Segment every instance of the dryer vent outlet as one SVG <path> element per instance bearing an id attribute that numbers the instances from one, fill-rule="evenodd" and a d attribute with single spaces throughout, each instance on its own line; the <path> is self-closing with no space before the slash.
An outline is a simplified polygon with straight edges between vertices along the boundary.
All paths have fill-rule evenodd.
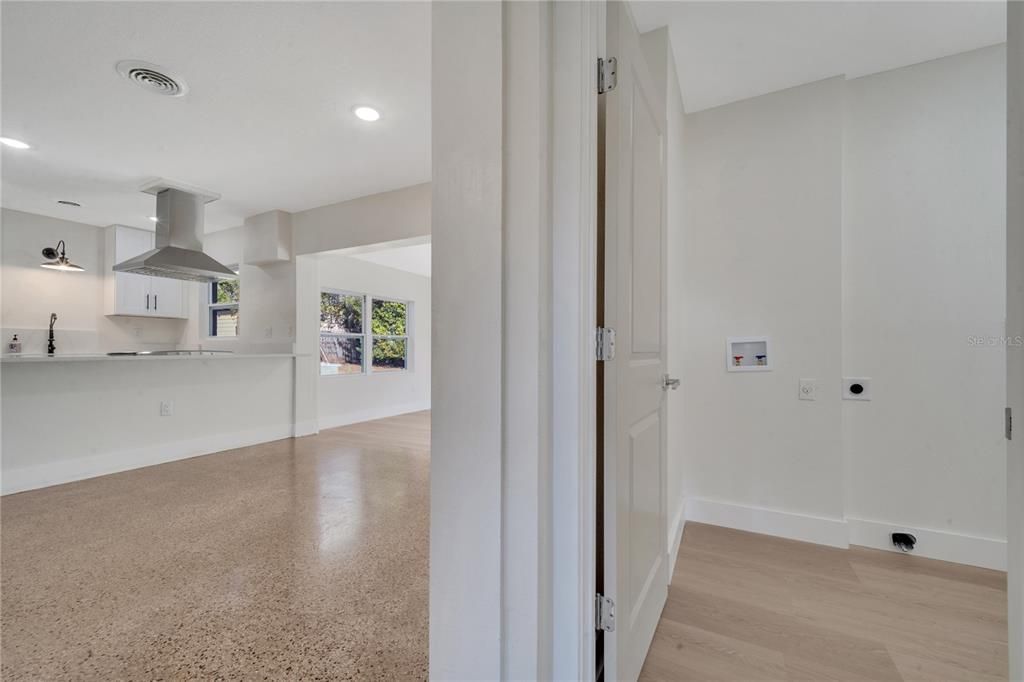
<path id="1" fill-rule="evenodd" d="M 896 533 L 892 533 L 891 538 L 893 545 L 895 546 L 904 552 L 909 552 L 914 549 L 916 542 L 916 538 L 913 534 L 898 532 Z"/>

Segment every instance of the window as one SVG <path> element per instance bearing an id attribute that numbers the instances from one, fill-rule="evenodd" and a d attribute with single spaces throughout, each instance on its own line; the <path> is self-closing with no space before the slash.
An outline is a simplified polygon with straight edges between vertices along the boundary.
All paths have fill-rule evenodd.
<path id="1" fill-rule="evenodd" d="M 342 374 L 361 374 L 364 370 L 364 319 L 363 315 L 366 297 L 360 294 L 351 294 L 342 292 L 322 291 L 321 296 L 320 339 L 321 375 Z"/>
<path id="2" fill-rule="evenodd" d="M 240 284 L 238 278 L 228 280 L 220 280 L 209 284 L 207 303 L 208 337 L 233 337 L 238 336 Z"/>
<path id="3" fill-rule="evenodd" d="M 411 302 L 372 297 L 364 294 L 326 290 L 321 292 L 320 343 L 320 375 L 345 375 L 386 372 L 399 372 L 407 369 L 409 348 L 408 318 Z"/>
<path id="4" fill-rule="evenodd" d="M 407 323 L 407 303 L 398 301 L 374 298 L 372 308 L 373 372 L 403 371 L 406 367 L 408 346 Z"/>

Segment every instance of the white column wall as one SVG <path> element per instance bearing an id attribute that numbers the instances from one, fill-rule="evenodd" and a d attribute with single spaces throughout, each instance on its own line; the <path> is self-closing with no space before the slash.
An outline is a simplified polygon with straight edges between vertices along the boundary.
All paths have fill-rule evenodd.
<path id="1" fill-rule="evenodd" d="M 453 2 L 432 4 L 432 260 L 433 355 L 431 463 L 430 584 L 430 678 L 439 680 L 460 679 L 492 680 L 501 678 L 502 620 L 502 236 L 503 7 L 501 3 Z"/>

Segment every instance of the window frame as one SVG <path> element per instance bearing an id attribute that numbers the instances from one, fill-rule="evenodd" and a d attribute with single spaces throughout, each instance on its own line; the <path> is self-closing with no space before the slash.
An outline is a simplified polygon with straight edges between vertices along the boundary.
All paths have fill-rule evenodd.
<path id="1" fill-rule="evenodd" d="M 237 273 L 235 278 L 239 283 L 239 291 L 238 300 L 232 303 L 217 303 L 213 301 L 213 287 L 220 282 L 207 282 L 202 288 L 202 306 L 205 311 L 203 318 L 203 338 L 227 341 L 240 338 L 241 326 L 240 308 L 241 290 L 240 276 L 237 272 L 239 266 L 227 266 Z M 235 310 L 237 319 L 235 335 L 231 336 L 214 335 L 214 315 L 216 310 Z"/>
<path id="2" fill-rule="evenodd" d="M 326 334 L 333 337 L 352 338 L 362 338 L 361 367 L 359 373 L 334 373 L 326 374 L 322 371 L 324 363 L 320 362 L 318 373 L 320 377 L 360 376 L 368 374 L 366 337 L 367 333 L 367 303 L 370 297 L 364 293 L 328 287 L 320 287 L 320 296 L 317 304 L 322 306 L 322 294 L 325 293 L 348 297 L 362 297 L 361 331 L 357 333 L 353 332 L 333 332 L 320 329 L 318 333 L 318 339 Z"/>
<path id="3" fill-rule="evenodd" d="M 412 371 L 413 343 L 413 319 L 414 301 L 392 296 L 382 296 L 356 291 L 325 286 L 321 286 L 319 290 L 321 294 L 326 293 L 344 296 L 354 296 L 363 298 L 362 330 L 360 333 L 346 332 L 327 332 L 322 330 L 318 332 L 321 336 L 325 334 L 332 336 L 362 338 L 362 364 L 361 371 L 357 373 L 344 373 L 325 374 L 318 370 L 319 376 L 324 378 L 339 377 L 367 376 L 375 374 L 404 374 Z M 372 329 L 373 302 L 379 300 L 405 304 L 405 335 L 374 335 Z M 375 339 L 405 339 L 405 363 L 403 369 L 383 370 L 375 370 L 373 366 L 373 344 Z"/>
<path id="4" fill-rule="evenodd" d="M 413 301 L 395 297 L 375 296 L 368 296 L 369 306 L 369 329 L 367 335 L 370 343 L 368 365 L 370 373 L 387 374 L 401 374 L 411 371 L 412 345 L 412 313 L 414 305 Z M 373 302 L 377 300 L 400 303 L 405 306 L 405 335 L 379 335 L 373 334 L 372 329 Z M 376 339 L 405 339 L 405 362 L 403 368 L 399 370 L 373 370 L 373 344 Z"/>

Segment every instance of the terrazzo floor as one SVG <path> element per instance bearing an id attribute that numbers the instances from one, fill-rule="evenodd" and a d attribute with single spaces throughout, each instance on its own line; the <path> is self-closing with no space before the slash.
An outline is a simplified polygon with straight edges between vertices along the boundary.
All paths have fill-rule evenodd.
<path id="1" fill-rule="evenodd" d="M 0 503 L 0 672 L 4 680 L 357 679 L 426 679 L 427 673 L 429 474 L 429 413 L 423 412 L 321 432 L 318 436 L 279 441 L 4 497 Z"/>

